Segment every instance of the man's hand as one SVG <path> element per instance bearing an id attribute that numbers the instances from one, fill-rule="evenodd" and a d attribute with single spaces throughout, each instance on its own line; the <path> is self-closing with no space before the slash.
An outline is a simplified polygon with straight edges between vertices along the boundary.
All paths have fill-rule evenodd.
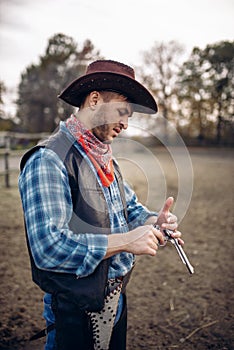
<path id="1" fill-rule="evenodd" d="M 177 231 L 178 225 L 176 216 L 170 212 L 170 208 L 172 207 L 174 203 L 174 199 L 173 197 L 169 197 L 165 202 L 164 206 L 163 207 L 160 211 L 157 219 L 156 224 L 160 226 L 161 230 L 166 229 L 173 231 L 173 233 L 171 233 L 172 237 L 177 238 L 180 244 L 184 245 L 184 241 L 180 238 L 181 236 L 181 232 Z"/>
<path id="2" fill-rule="evenodd" d="M 164 206 L 160 211 L 157 217 L 153 216 L 149 218 L 146 222 L 144 226 L 140 226 L 135 229 L 128 232 L 124 234 L 114 234 L 108 235 L 108 244 L 107 251 L 105 257 L 106 258 L 119 253 L 124 252 L 128 252 L 132 253 L 136 255 L 141 255 L 145 254 L 155 256 L 159 245 L 164 245 L 165 241 L 163 231 L 164 229 L 168 229 L 172 231 L 171 236 L 178 239 L 179 244 L 185 244 L 181 238 L 181 232 L 177 231 L 178 224 L 176 216 L 170 212 L 170 208 L 171 208 L 174 202 L 173 197 L 169 197 L 165 202 Z M 160 226 L 160 230 L 156 229 L 153 225 L 156 224 Z"/>
<path id="3" fill-rule="evenodd" d="M 151 225 L 143 225 L 145 226 L 140 226 L 126 233 L 122 234 L 114 234 L 108 235 L 108 245 L 107 252 L 104 258 L 107 258 L 118 253 L 124 252 L 128 252 L 137 255 L 148 255 L 155 256 L 158 248 L 158 244 L 164 244 L 164 237 L 162 232 Z"/>
<path id="4" fill-rule="evenodd" d="M 169 197 L 165 202 L 164 206 L 162 208 L 159 212 L 157 220 L 157 225 L 158 225 L 162 228 L 172 230 L 172 231 L 176 230 L 178 226 L 177 221 L 177 217 L 170 212 L 170 208 L 171 208 L 174 202 L 174 198 L 173 197 Z"/>
<path id="5" fill-rule="evenodd" d="M 141 255 L 143 254 L 150 255 L 154 256 L 155 255 L 159 245 L 164 243 L 164 237 L 161 231 L 157 229 L 151 225 L 143 225 L 145 226 L 140 226 L 137 228 L 133 230 L 128 232 L 127 237 L 127 248 L 126 246 L 127 251 L 137 255 Z"/>

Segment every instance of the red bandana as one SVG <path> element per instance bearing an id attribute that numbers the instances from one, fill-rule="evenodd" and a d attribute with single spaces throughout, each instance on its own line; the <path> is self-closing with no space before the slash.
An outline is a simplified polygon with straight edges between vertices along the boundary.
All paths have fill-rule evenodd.
<path id="1" fill-rule="evenodd" d="M 114 171 L 112 157 L 112 151 L 110 145 L 103 143 L 94 136 L 91 131 L 89 131 L 74 115 L 70 115 L 72 116 L 66 121 L 66 126 L 70 132 L 82 146 L 85 151 L 95 167 L 104 187 L 109 187 L 114 180 Z"/>

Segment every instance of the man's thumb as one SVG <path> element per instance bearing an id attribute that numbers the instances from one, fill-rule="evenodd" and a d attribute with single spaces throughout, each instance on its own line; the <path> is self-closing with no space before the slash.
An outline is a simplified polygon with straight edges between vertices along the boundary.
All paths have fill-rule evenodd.
<path id="1" fill-rule="evenodd" d="M 172 197 L 168 197 L 167 200 L 166 200 L 162 210 L 164 212 L 168 212 L 172 206 L 174 202 L 174 198 Z"/>

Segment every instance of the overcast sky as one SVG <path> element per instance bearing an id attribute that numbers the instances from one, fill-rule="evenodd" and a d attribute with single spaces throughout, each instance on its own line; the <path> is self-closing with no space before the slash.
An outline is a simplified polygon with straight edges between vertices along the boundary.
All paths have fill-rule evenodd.
<path id="1" fill-rule="evenodd" d="M 44 54 L 49 38 L 56 33 L 60 32 L 73 37 L 81 45 L 86 39 L 90 39 L 96 48 L 100 50 L 101 54 L 107 58 L 119 60 L 131 65 L 138 64 L 141 60 L 141 51 L 150 49 L 156 41 L 165 41 L 176 40 L 185 45 L 188 54 L 195 45 L 203 48 L 207 45 L 223 40 L 233 40 L 234 34 L 234 0 L 120 0 L 116 1 L 106 0 L 41 0 L 37 1 L 31 0 L 0 0 L 0 59 L 1 65 L 0 78 L 8 88 L 14 88 L 19 82 L 21 73 L 28 65 L 38 62 L 38 56 Z"/>

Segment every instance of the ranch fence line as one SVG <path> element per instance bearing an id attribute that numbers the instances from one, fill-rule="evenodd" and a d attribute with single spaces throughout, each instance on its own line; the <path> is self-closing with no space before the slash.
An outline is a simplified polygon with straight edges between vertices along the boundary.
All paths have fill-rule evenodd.
<path id="1" fill-rule="evenodd" d="M 40 140 L 46 138 L 50 133 L 22 133 L 16 132 L 0 131 L 0 177 L 4 177 L 4 184 L 6 188 L 10 188 L 10 176 L 15 173 L 19 173 L 19 160 L 31 145 L 36 144 Z M 11 162 L 14 158 L 15 162 Z"/>

